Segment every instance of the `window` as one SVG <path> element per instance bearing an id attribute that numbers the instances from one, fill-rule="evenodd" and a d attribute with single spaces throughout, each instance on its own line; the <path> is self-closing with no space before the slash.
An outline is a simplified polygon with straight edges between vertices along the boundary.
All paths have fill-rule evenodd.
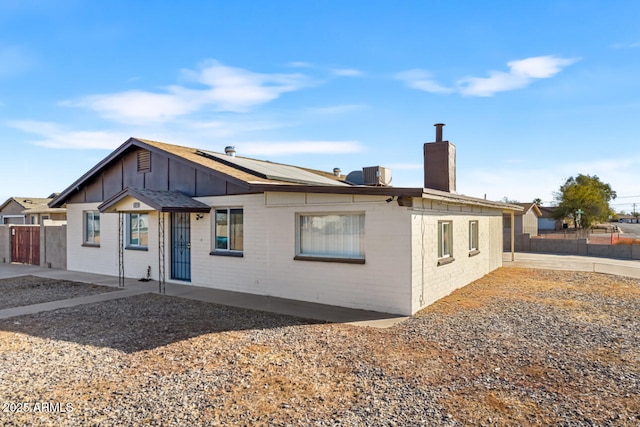
<path id="1" fill-rule="evenodd" d="M 477 251 L 478 249 L 478 221 L 470 221 L 469 224 L 469 250 L 472 251 Z"/>
<path id="2" fill-rule="evenodd" d="M 364 263 L 364 214 L 299 214 L 298 219 L 298 235 L 297 254 L 295 259 L 361 263 Z"/>
<path id="3" fill-rule="evenodd" d="M 438 221 L 438 258 L 453 258 L 452 249 L 453 245 L 452 244 L 452 221 Z"/>
<path id="4" fill-rule="evenodd" d="M 243 209 L 239 208 L 222 208 L 215 210 L 214 242 L 215 242 L 214 252 L 232 252 L 241 253 L 243 250 Z"/>
<path id="5" fill-rule="evenodd" d="M 148 214 L 144 213 L 131 213 L 127 215 L 127 248 L 132 249 L 146 249 L 148 246 Z"/>
<path id="6" fill-rule="evenodd" d="M 84 245 L 91 245 L 100 246 L 100 213 L 97 211 L 88 211 L 84 213 Z"/>

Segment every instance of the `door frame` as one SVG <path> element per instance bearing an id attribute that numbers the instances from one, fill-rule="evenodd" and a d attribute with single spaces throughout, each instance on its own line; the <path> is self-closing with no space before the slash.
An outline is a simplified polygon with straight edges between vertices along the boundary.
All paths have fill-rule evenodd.
<path id="1" fill-rule="evenodd" d="M 190 212 L 171 212 L 170 217 L 170 276 L 172 280 L 177 280 L 185 282 L 191 282 L 191 229 Z M 179 237 L 185 237 L 185 240 L 179 241 Z M 182 218 L 185 222 L 178 223 Z"/>

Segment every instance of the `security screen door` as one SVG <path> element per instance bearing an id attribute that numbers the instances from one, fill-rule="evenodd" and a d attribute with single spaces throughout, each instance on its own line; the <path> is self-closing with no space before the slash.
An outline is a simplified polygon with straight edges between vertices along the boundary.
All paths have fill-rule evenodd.
<path id="1" fill-rule="evenodd" d="M 191 247 L 190 238 L 190 214 L 185 212 L 175 212 L 171 214 L 171 278 L 176 280 L 191 281 L 191 262 L 190 251 Z"/>

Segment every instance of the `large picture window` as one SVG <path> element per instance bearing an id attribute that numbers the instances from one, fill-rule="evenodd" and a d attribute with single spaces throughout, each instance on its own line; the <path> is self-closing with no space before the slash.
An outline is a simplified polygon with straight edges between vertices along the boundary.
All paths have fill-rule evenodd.
<path id="1" fill-rule="evenodd" d="M 127 215 L 127 247 L 135 249 L 146 249 L 148 246 L 148 214 L 144 213 L 131 213 Z"/>
<path id="2" fill-rule="evenodd" d="M 298 219 L 298 236 L 297 259 L 312 259 L 337 261 L 344 260 L 350 260 L 360 263 L 364 262 L 365 255 L 364 250 L 364 228 L 365 214 L 299 214 Z"/>
<path id="3" fill-rule="evenodd" d="M 239 208 L 222 208 L 215 210 L 214 241 L 215 243 L 214 252 L 218 251 L 243 252 L 243 209 Z"/>
<path id="4" fill-rule="evenodd" d="M 84 214 L 84 239 L 83 243 L 90 246 L 92 245 L 96 246 L 100 245 L 100 213 L 97 211 L 85 211 Z"/>
<path id="5" fill-rule="evenodd" d="M 454 256 L 452 251 L 453 245 L 452 221 L 438 221 L 438 258 L 450 258 Z"/>

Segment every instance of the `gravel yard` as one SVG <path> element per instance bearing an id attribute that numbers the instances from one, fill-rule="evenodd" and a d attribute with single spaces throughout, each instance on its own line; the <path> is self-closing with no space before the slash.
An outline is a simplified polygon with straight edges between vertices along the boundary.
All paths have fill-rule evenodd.
<path id="1" fill-rule="evenodd" d="M 503 268 L 456 292 L 392 328 L 380 329 L 323 323 L 153 294 L 149 294 L 0 320 L 0 425 L 290 425 L 294 426 L 537 425 L 591 425 L 638 426 L 640 422 L 640 280 L 592 273 Z M 0 290 L 5 290 L 6 281 L 0 281 Z"/>
<path id="2" fill-rule="evenodd" d="M 59 300 L 79 297 L 120 290 L 117 288 L 51 279 L 32 276 L 23 276 L 18 278 L 6 279 L 0 279 L 0 292 L 2 296 L 0 300 L 0 310 L 3 309 L 23 306 Z"/>

